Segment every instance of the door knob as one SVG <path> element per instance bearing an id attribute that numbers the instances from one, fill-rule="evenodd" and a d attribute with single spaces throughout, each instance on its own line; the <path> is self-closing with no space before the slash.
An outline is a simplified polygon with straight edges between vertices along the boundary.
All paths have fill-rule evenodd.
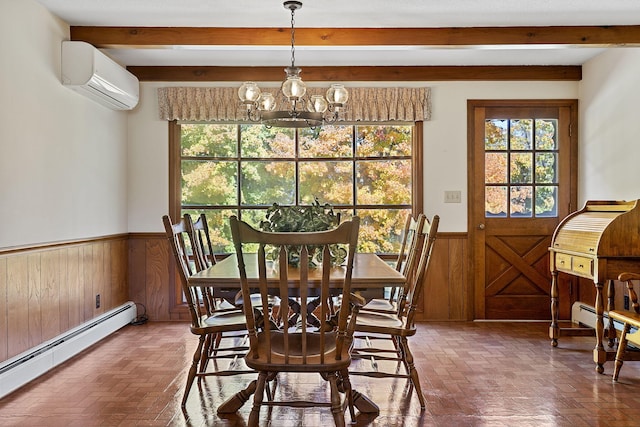
<path id="1" fill-rule="evenodd" d="M 485 224 L 481 223 L 478 225 L 478 229 L 483 230 L 485 229 Z"/>

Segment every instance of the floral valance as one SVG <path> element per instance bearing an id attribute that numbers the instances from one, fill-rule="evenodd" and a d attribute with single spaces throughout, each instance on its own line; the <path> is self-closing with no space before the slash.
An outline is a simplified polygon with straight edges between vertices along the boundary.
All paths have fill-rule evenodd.
<path id="1" fill-rule="evenodd" d="M 345 109 L 341 115 L 343 120 L 350 121 L 401 121 L 410 122 L 430 120 L 431 111 L 430 88 L 369 88 L 357 87 L 349 89 L 349 99 Z M 237 88 L 231 87 L 164 87 L 158 89 L 158 96 L 160 119 L 167 120 L 220 121 L 245 121 L 246 110 L 238 99 Z M 308 95 L 319 94 L 324 94 L 327 88 L 315 88 L 311 87 L 307 89 Z M 277 109 L 284 108 L 277 105 Z"/>

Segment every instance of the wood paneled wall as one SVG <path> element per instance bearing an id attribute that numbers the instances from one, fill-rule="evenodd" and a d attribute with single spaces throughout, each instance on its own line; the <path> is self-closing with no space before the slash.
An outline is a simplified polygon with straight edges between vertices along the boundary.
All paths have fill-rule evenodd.
<path id="1" fill-rule="evenodd" d="M 8 359 L 57 336 L 122 304 L 128 300 L 127 270 L 127 234 L 78 242 L 64 243 L 39 247 L 0 252 L 0 362 Z M 96 308 L 96 294 L 100 294 L 100 308 Z"/>
<path id="2" fill-rule="evenodd" d="M 471 311 L 473 308 L 471 287 L 468 281 L 468 264 L 469 254 L 466 233 L 438 233 L 433 250 L 424 290 L 422 311 L 415 317 L 419 320 L 473 320 L 473 315 Z"/>
<path id="3" fill-rule="evenodd" d="M 189 320 L 187 308 L 176 303 L 177 297 L 172 291 L 177 279 L 167 241 L 164 233 L 139 233 L 31 248 L 0 252 L 0 361 L 6 360 L 94 318 L 130 300 L 144 305 L 150 320 L 159 321 Z M 465 233 L 444 233 L 438 237 L 434 249 L 431 270 L 428 276 L 422 307 L 418 316 L 418 320 L 460 320 L 472 318 L 467 269 L 468 248 Z M 98 293 L 101 297 L 101 308 L 95 308 L 95 298 Z"/>

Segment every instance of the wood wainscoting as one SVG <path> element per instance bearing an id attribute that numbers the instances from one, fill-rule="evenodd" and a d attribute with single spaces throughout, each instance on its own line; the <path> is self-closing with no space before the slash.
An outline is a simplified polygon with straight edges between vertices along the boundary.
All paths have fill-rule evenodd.
<path id="1" fill-rule="evenodd" d="M 129 235 L 129 294 L 132 301 L 144 304 L 151 320 L 189 320 L 187 307 L 177 303 L 179 297 L 177 292 L 173 292 L 177 278 L 174 271 L 165 233 L 137 233 Z M 433 252 L 431 271 L 428 276 L 422 305 L 418 308 L 417 320 L 473 320 L 473 298 L 468 281 L 468 264 L 469 254 L 466 233 L 439 233 Z M 167 265 L 172 267 L 170 272 Z"/>
<path id="2" fill-rule="evenodd" d="M 99 316 L 104 313 L 128 301 L 127 269 L 128 235 L 124 234 L 76 241 L 41 245 L 35 247 L 6 249 L 0 250 L 0 363 Z M 100 295 L 100 307 L 96 309 L 96 295 Z"/>
<path id="3" fill-rule="evenodd" d="M 76 241 L 42 245 L 35 247 L 0 250 L 0 363 L 94 318 L 130 300 L 143 305 L 150 320 L 159 321 L 188 320 L 188 310 L 178 302 L 180 297 L 174 292 L 176 279 L 165 233 L 131 233 Z M 473 318 L 470 288 L 468 284 L 468 246 L 466 233 L 439 233 L 434 249 L 432 270 L 429 275 L 422 305 L 417 316 L 418 320 L 469 320 Z M 96 297 L 100 293 L 100 308 L 96 308 Z"/>

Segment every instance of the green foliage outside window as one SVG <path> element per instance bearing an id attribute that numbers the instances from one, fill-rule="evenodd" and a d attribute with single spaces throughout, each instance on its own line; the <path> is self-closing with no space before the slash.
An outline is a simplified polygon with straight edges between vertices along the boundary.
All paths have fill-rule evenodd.
<path id="1" fill-rule="evenodd" d="M 361 219 L 359 252 L 397 253 L 405 217 L 412 211 L 412 125 L 381 124 L 369 125 L 350 125 L 344 124 L 311 129 L 286 129 L 244 124 L 182 123 L 181 128 L 181 155 L 182 211 L 197 214 L 205 212 L 217 253 L 233 252 L 228 222 L 229 215 L 237 215 L 243 220 L 257 227 L 265 220 L 269 207 L 275 203 L 281 206 L 311 206 L 317 198 L 321 205 L 329 204 L 346 219 L 357 214 Z"/>

